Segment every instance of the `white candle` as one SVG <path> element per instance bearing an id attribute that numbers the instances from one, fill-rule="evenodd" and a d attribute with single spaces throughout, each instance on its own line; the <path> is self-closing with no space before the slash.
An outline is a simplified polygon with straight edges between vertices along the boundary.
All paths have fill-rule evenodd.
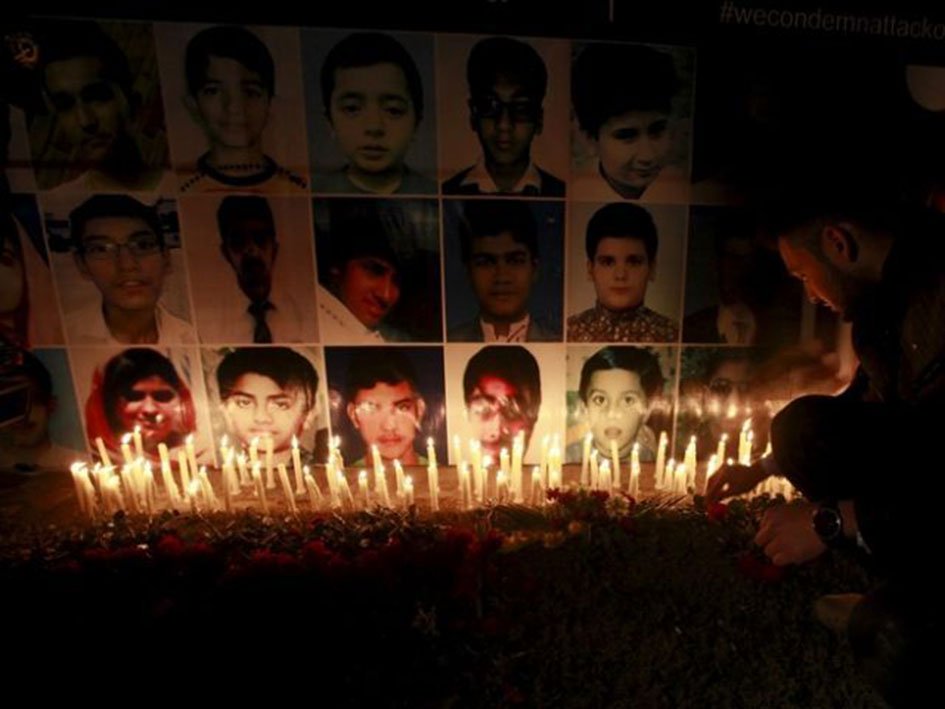
<path id="1" fill-rule="evenodd" d="M 246 456 L 241 452 L 236 456 L 236 460 L 239 473 L 239 481 L 241 486 L 248 486 L 253 484 L 248 472 Z"/>
<path id="2" fill-rule="evenodd" d="M 265 436 L 266 476 L 266 485 L 268 491 L 276 488 L 275 475 L 274 452 L 274 442 L 271 435 Z"/>
<path id="3" fill-rule="evenodd" d="M 428 480 L 428 484 L 430 499 L 430 507 L 432 512 L 437 512 L 439 509 L 439 492 L 438 467 L 431 462 L 427 465 Z"/>
<path id="4" fill-rule="evenodd" d="M 716 456 L 718 461 L 721 461 L 725 459 L 727 442 L 727 433 L 722 433 L 717 445 Z"/>
<path id="5" fill-rule="evenodd" d="M 136 457 L 142 458 L 144 457 L 143 442 L 141 434 L 141 429 L 140 425 L 135 425 L 133 432 L 133 440 L 135 448 Z"/>
<path id="6" fill-rule="evenodd" d="M 278 473 L 279 479 L 290 513 L 294 515 L 298 515 L 298 510 L 296 505 L 292 488 L 285 464 L 281 463 L 278 466 Z"/>
<path id="7" fill-rule="evenodd" d="M 608 493 L 612 493 L 613 487 L 612 482 L 610 462 L 606 459 L 600 462 L 599 473 L 599 479 L 600 487 L 599 489 Z"/>
<path id="8" fill-rule="evenodd" d="M 507 473 L 501 469 L 497 472 L 496 479 L 496 501 L 500 504 L 508 501 L 508 480 Z"/>
<path id="9" fill-rule="evenodd" d="M 257 461 L 252 467 L 252 477 L 263 514 L 268 514 L 268 505 L 260 463 Z"/>
<path id="10" fill-rule="evenodd" d="M 655 485 L 658 489 L 662 489 L 663 485 L 663 480 L 665 472 L 666 450 L 668 443 L 668 438 L 665 431 L 661 431 L 658 444 L 655 466 Z"/>
<path id="11" fill-rule="evenodd" d="M 392 507 L 384 469 L 383 466 L 375 467 L 375 492 L 380 498 L 382 504 L 388 508 Z"/>
<path id="12" fill-rule="evenodd" d="M 355 509 L 356 507 L 355 501 L 346 477 L 342 471 L 337 472 L 339 488 L 341 489 L 343 499 L 347 501 L 350 509 Z"/>
<path id="13" fill-rule="evenodd" d="M 629 495 L 638 495 L 640 490 L 640 480 L 641 468 L 639 452 L 639 442 L 634 442 L 631 453 L 631 477 L 629 485 Z"/>
<path id="14" fill-rule="evenodd" d="M 674 476 L 676 465 L 676 460 L 671 458 L 667 463 L 664 472 L 663 478 L 661 484 L 661 489 L 672 492 L 674 488 L 675 480 Z"/>
<path id="15" fill-rule="evenodd" d="M 95 440 L 96 445 L 99 454 L 100 460 L 104 466 L 112 467 L 113 465 L 102 437 L 98 436 Z"/>
<path id="16" fill-rule="evenodd" d="M 378 470 L 383 469 L 383 465 L 379 450 L 376 444 L 372 444 L 371 449 L 372 462 L 376 477 Z"/>
<path id="17" fill-rule="evenodd" d="M 453 464 L 458 469 L 461 461 L 464 460 L 461 437 L 457 434 L 453 438 Z"/>
<path id="18" fill-rule="evenodd" d="M 70 471 L 72 475 L 78 503 L 82 514 L 91 518 L 89 506 L 86 497 L 86 493 L 84 488 L 80 479 L 80 472 L 85 466 L 85 464 L 77 461 L 72 463 L 70 467 Z"/>
<path id="19" fill-rule="evenodd" d="M 126 433 L 122 437 L 120 443 L 120 448 L 125 465 L 131 465 L 135 459 L 131 449 L 130 444 L 132 438 L 131 434 Z"/>
<path id="20" fill-rule="evenodd" d="M 590 458 L 590 485 L 592 489 L 599 489 L 600 484 L 599 471 L 599 455 L 596 448 L 591 451 Z"/>
<path id="21" fill-rule="evenodd" d="M 615 439 L 610 439 L 610 449 L 612 465 L 613 484 L 616 489 L 621 489 L 621 474 L 619 452 L 617 442 Z"/>
<path id="22" fill-rule="evenodd" d="M 201 466 L 199 473 L 198 478 L 203 496 L 210 511 L 214 511 L 218 510 L 220 506 L 213 489 L 205 466 Z"/>
<path id="23" fill-rule="evenodd" d="M 249 464 L 251 470 L 258 462 L 258 451 L 259 437 L 253 437 L 250 442 L 249 453 Z"/>
<path id="24" fill-rule="evenodd" d="M 187 459 L 185 450 L 178 450 L 178 460 L 179 472 L 181 479 L 181 488 L 186 495 L 190 482 L 190 478 Z"/>
<path id="25" fill-rule="evenodd" d="M 296 485 L 295 494 L 300 495 L 304 494 L 305 492 L 304 484 L 302 474 L 302 467 L 301 463 L 300 450 L 297 437 L 293 434 L 292 441 L 292 459 L 294 475 Z"/>
<path id="26" fill-rule="evenodd" d="M 428 437 L 427 442 L 427 459 L 428 463 L 432 462 L 435 466 L 437 463 L 437 459 L 436 452 L 434 444 L 434 440 L 432 437 Z"/>
<path id="27" fill-rule="evenodd" d="M 185 447 L 191 475 L 195 477 L 198 475 L 199 468 L 197 464 L 195 453 L 194 439 L 193 434 L 189 434 L 185 440 Z"/>
<path id="28" fill-rule="evenodd" d="M 303 476 L 310 502 L 311 510 L 315 511 L 320 508 L 323 497 L 313 477 L 306 466 L 303 471 Z"/>
<path id="29" fill-rule="evenodd" d="M 585 434 L 583 441 L 581 468 L 581 474 L 580 483 L 582 487 L 587 487 L 590 483 L 590 453 L 593 440 L 593 433 L 589 432 Z"/>
<path id="30" fill-rule="evenodd" d="M 463 510 L 470 510 L 471 502 L 471 485 L 469 467 L 468 463 L 464 460 L 459 462 L 458 473 L 458 480 L 460 491 L 461 505 Z"/>
<path id="31" fill-rule="evenodd" d="M 522 470 L 524 451 L 524 432 L 520 431 L 514 439 L 511 466 L 511 490 L 515 502 L 520 503 L 523 501 L 523 468 Z"/>
<path id="32" fill-rule="evenodd" d="M 531 494 L 532 504 L 539 506 L 543 504 L 545 500 L 544 489 L 543 491 L 541 474 L 539 466 L 533 466 L 532 473 L 532 492 Z"/>
<path id="33" fill-rule="evenodd" d="M 508 449 L 503 447 L 500 451 L 499 471 L 504 471 L 507 478 L 510 470 L 510 457 Z"/>
<path id="34" fill-rule="evenodd" d="M 697 468 L 697 448 L 696 437 L 694 434 L 690 439 L 684 454 L 684 464 L 688 475 L 693 476 Z"/>
<path id="35" fill-rule="evenodd" d="M 368 474 L 366 470 L 362 469 L 358 475 L 358 480 L 359 492 L 364 509 L 369 509 L 370 505 L 370 501 L 368 481 Z"/>
<path id="36" fill-rule="evenodd" d="M 412 476 L 406 476 L 404 482 L 404 497 L 405 507 L 409 508 L 414 505 L 414 485 Z"/>
<path id="37" fill-rule="evenodd" d="M 395 493 L 398 499 L 402 499 L 404 492 L 404 472 L 400 461 L 395 459 L 393 464 L 395 475 Z"/>

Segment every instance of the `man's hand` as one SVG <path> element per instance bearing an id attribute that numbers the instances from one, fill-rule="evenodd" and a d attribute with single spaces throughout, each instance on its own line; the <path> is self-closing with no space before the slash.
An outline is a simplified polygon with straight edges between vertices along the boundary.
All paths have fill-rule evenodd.
<path id="1" fill-rule="evenodd" d="M 754 542 L 763 548 L 765 553 L 775 565 L 800 564 L 812 560 L 824 552 L 827 548 L 813 528 L 812 515 L 817 505 L 808 502 L 779 505 L 768 509 L 765 513 Z"/>
<path id="2" fill-rule="evenodd" d="M 723 465 L 709 478 L 705 497 L 708 504 L 716 503 L 727 498 L 744 494 L 750 491 L 768 477 L 762 466 L 757 463 L 749 466 L 739 465 Z"/>

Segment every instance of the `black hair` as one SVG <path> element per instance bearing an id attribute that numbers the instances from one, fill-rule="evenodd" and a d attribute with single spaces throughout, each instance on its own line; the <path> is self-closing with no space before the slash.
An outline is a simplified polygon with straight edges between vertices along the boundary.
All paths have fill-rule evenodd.
<path id="1" fill-rule="evenodd" d="M 417 377 L 415 368 L 408 356 L 401 349 L 394 347 L 372 347 L 355 349 L 349 359 L 345 384 L 346 401 L 353 402 L 359 391 L 371 389 L 379 382 L 393 386 L 406 381 L 414 392 L 418 391 Z"/>
<path id="2" fill-rule="evenodd" d="M 572 69 L 572 102 L 579 126 L 589 136 L 596 139 L 602 126 L 608 119 L 634 111 L 658 111 L 670 114 L 678 83 L 672 55 L 644 45 L 593 43 L 585 47 L 575 60 Z"/>
<path id="3" fill-rule="evenodd" d="M 325 115 L 330 118 L 331 97 L 335 87 L 336 71 L 342 69 L 364 67 L 389 63 L 399 67 L 404 75 L 418 124 L 423 118 L 423 90 L 421 78 L 414 59 L 398 41 L 389 35 L 373 32 L 362 32 L 349 35 L 336 44 L 328 53 L 321 69 L 320 77 L 322 98 Z"/>
<path id="4" fill-rule="evenodd" d="M 160 242 L 161 249 L 165 248 L 164 234 L 159 217 L 155 208 L 144 204 L 136 199 L 124 194 L 94 195 L 74 209 L 69 215 L 70 231 L 70 238 L 75 249 L 82 252 L 82 239 L 86 225 L 91 220 L 97 218 L 132 218 L 144 221 Z"/>
<path id="5" fill-rule="evenodd" d="M 473 47 L 467 59 L 466 76 L 470 94 L 474 96 L 492 92 L 495 84 L 500 77 L 505 78 L 519 84 L 526 95 L 540 102 L 544 99 L 547 88 L 547 71 L 544 62 L 536 50 L 530 45 L 522 41 L 506 37 L 489 37 L 478 42 Z"/>
<path id="6" fill-rule="evenodd" d="M 593 262 L 599 243 L 605 238 L 627 238 L 643 241 L 649 262 L 655 261 L 658 247 L 658 236 L 656 227 L 652 217 L 646 209 L 638 205 L 630 203 L 610 203 L 597 210 L 588 222 L 586 229 L 585 248 L 588 260 Z"/>
<path id="7" fill-rule="evenodd" d="M 185 70 L 188 93 L 195 97 L 205 82 L 211 56 L 215 56 L 235 60 L 251 71 L 258 73 L 264 86 L 271 97 L 275 92 L 275 74 L 273 58 L 267 46 L 254 34 L 245 28 L 238 26 L 218 26 L 205 29 L 197 34 L 188 42 L 185 54 Z"/>
<path id="8" fill-rule="evenodd" d="M 115 41 L 98 23 L 90 21 L 62 21 L 45 24 L 40 33 L 40 40 L 43 72 L 40 76 L 44 77 L 45 68 L 54 62 L 70 60 L 79 57 L 91 57 L 99 60 L 102 77 L 117 84 L 129 102 L 133 106 L 137 103 L 133 86 L 133 77 L 127 57 Z"/>
<path id="9" fill-rule="evenodd" d="M 582 401 L 586 403 L 588 391 L 593 374 L 599 371 L 618 369 L 634 372 L 638 376 L 647 400 L 651 400 L 663 390 L 664 378 L 657 357 L 649 350 L 631 346 L 609 346 L 600 350 L 585 361 L 581 371 L 579 387 L 579 394 Z"/>
<path id="10" fill-rule="evenodd" d="M 33 387 L 32 394 L 33 398 L 43 405 L 47 405 L 53 400 L 53 384 L 51 374 L 43 363 L 33 354 L 26 350 L 20 350 L 21 360 L 16 369 L 16 373 L 26 377 Z"/>
<path id="11" fill-rule="evenodd" d="M 467 363 L 463 378 L 464 399 L 468 404 L 474 390 L 484 376 L 493 376 L 504 380 L 515 385 L 519 390 L 518 402 L 531 420 L 537 420 L 541 399 L 541 386 L 539 366 L 534 356 L 524 347 L 517 345 L 489 345 L 478 351 Z"/>
<path id="12" fill-rule="evenodd" d="M 221 201 L 217 211 L 217 222 L 219 234 L 222 242 L 226 243 L 233 228 L 242 221 L 250 219 L 258 219 L 263 220 L 274 226 L 274 219 L 271 207 L 268 201 L 265 197 L 253 195 L 228 195 Z M 271 239 L 275 240 L 274 231 Z"/>
<path id="13" fill-rule="evenodd" d="M 121 398 L 127 398 L 136 383 L 153 376 L 159 377 L 178 393 L 185 387 L 172 362 L 158 351 L 148 348 L 137 347 L 127 349 L 112 358 L 106 365 L 103 375 L 103 398 L 108 422 L 113 431 L 121 430 L 118 404 Z"/>
<path id="14" fill-rule="evenodd" d="M 509 233 L 514 241 L 526 247 L 533 259 L 538 259 L 539 251 L 536 220 L 530 207 L 526 202 L 515 200 L 482 199 L 465 201 L 463 208 L 463 217 L 459 224 L 459 231 L 462 263 L 468 263 L 472 250 L 473 241 L 480 238 L 496 236 L 502 233 Z"/>
<path id="15" fill-rule="evenodd" d="M 252 373 L 269 378 L 282 389 L 298 388 L 305 394 L 306 410 L 311 410 L 315 404 L 319 379 L 316 369 L 308 359 L 294 350 L 284 347 L 251 348 L 246 347 L 235 349 L 224 356 L 215 372 L 221 399 L 224 401 L 230 397 L 238 379 L 245 374 Z"/>

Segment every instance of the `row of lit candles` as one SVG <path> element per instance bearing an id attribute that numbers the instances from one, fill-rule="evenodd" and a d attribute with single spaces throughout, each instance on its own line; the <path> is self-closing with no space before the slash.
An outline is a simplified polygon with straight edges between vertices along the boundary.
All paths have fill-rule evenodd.
<path id="1" fill-rule="evenodd" d="M 225 435 L 220 441 L 222 496 L 217 494 L 205 466 L 198 466 L 192 437 L 188 437 L 177 457 L 178 483 L 167 446 L 159 443 L 160 474 L 168 507 L 181 511 L 234 511 L 236 497 L 248 491 L 265 514 L 269 512 L 270 492 L 279 488 L 291 514 L 299 513 L 299 502 L 306 500 L 313 511 L 325 508 L 366 509 L 374 505 L 408 508 L 415 503 L 415 483 L 397 460 L 393 461 L 394 492 L 389 491 L 387 469 L 376 446 L 372 446 L 373 488 L 368 470 L 358 471 L 356 496 L 349 486 L 338 438 L 333 439 L 325 469 L 328 493 L 323 493 L 308 466 L 302 466 L 298 440 L 292 439 L 292 479 L 285 464 L 275 464 L 272 438 L 251 441 L 248 457 L 229 445 Z M 459 437 L 453 439 L 457 476 L 456 497 L 459 509 L 468 510 L 490 502 L 541 505 L 548 489 L 563 488 L 561 445 L 556 437 L 542 439 L 539 463 L 532 468 L 530 489 L 526 493 L 523 473 L 524 437 L 521 433 L 513 442 L 512 452 L 502 448 L 496 468 L 477 440 L 469 440 L 465 450 Z M 151 514 L 161 508 L 152 464 L 144 457 L 140 431 L 136 430 L 121 439 L 122 466 L 113 465 L 102 439 L 95 441 L 101 460 L 89 468 L 85 462 L 73 463 L 72 472 L 81 509 L 91 519 L 101 512 L 109 515 L 119 510 Z M 632 496 L 639 496 L 641 469 L 639 444 L 632 446 L 626 485 L 616 442 L 612 441 L 609 459 L 600 456 L 589 433 L 584 440 L 580 479 L 581 487 L 612 493 L 625 491 Z M 654 490 L 680 495 L 704 491 L 706 483 L 724 458 L 727 439 L 723 433 L 716 452 L 709 459 L 698 491 L 696 439 L 692 436 L 680 463 L 666 457 L 668 438 L 665 431 L 660 434 L 656 456 Z M 440 474 L 433 439 L 427 439 L 427 473 L 430 510 L 436 512 L 441 508 Z M 740 433 L 738 463 L 749 464 L 753 435 L 747 420 Z M 752 494 L 769 493 L 793 497 L 793 488 L 778 479 L 771 479 Z"/>

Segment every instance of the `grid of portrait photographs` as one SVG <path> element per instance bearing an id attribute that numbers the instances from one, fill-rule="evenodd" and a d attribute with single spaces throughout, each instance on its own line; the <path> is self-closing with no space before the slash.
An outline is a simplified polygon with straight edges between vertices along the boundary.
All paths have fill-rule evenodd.
<path id="1" fill-rule="evenodd" d="M 740 428 L 751 417 L 759 451 L 766 445 L 765 423 L 790 397 L 818 388 L 816 362 L 828 353 L 845 360 L 842 325 L 815 313 L 774 252 L 760 241 L 738 194 L 749 158 L 706 132 L 733 137 L 719 115 L 758 96 L 791 95 L 772 61 L 770 84 L 754 82 L 759 67 L 711 60 L 696 102 L 696 51 L 687 47 L 566 39 L 278 27 L 62 20 L 45 22 L 35 31 L 42 61 L 33 73 L 35 101 L 11 112 L 6 176 L 13 195 L 3 214 L 0 315 L 5 340 L 26 350 L 17 365 L 31 383 L 30 417 L 2 430 L 3 465 L 24 471 L 60 467 L 105 448 L 117 452 L 122 434 L 139 425 L 145 454 L 155 459 L 163 442 L 173 456 L 190 441 L 200 462 L 218 465 L 217 441 L 224 435 L 237 447 L 269 434 L 277 461 L 287 459 L 296 440 L 306 462 L 323 464 L 330 436 L 340 437 L 344 459 L 358 464 L 375 444 L 384 459 L 423 465 L 432 446 L 440 462 L 455 462 L 454 438 L 478 440 L 494 456 L 523 432 L 528 463 L 537 462 L 542 441 L 557 438 L 566 462 L 580 462 L 586 434 L 601 454 L 653 458 L 661 433 L 677 457 L 693 439 L 703 460 L 726 433 L 731 456 Z M 912 68 L 916 96 L 942 73 Z M 714 106 L 711 91 L 728 100 Z"/>

